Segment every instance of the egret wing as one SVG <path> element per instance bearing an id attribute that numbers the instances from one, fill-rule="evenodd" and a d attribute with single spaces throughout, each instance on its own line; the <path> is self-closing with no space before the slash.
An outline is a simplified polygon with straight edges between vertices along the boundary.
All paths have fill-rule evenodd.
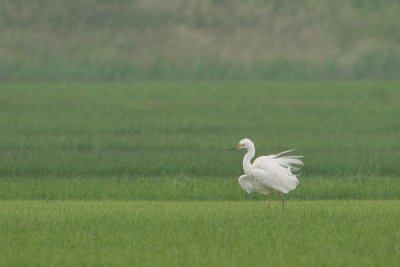
<path id="1" fill-rule="evenodd" d="M 243 175 L 239 177 L 238 181 L 241 187 L 248 193 L 254 192 L 258 192 L 264 194 L 268 194 L 271 192 L 270 188 L 267 187 L 263 185 L 258 182 L 251 176 L 245 175 Z"/>
<path id="2" fill-rule="evenodd" d="M 264 186 L 272 190 L 274 190 L 281 191 L 282 189 L 279 179 L 276 175 L 273 175 L 264 170 L 260 169 L 253 169 L 252 174 L 253 177 L 255 181 L 256 181 L 263 186 Z"/>
<path id="3" fill-rule="evenodd" d="M 256 159 L 253 163 L 253 167 L 263 169 L 268 171 L 272 166 L 272 168 L 278 166 L 279 166 L 286 170 L 288 170 L 292 175 L 292 171 L 296 171 L 300 169 L 298 166 L 303 165 L 303 163 L 300 159 L 303 157 L 301 156 L 281 156 L 284 154 L 292 151 L 294 150 L 288 150 L 275 155 L 263 156 L 260 157 Z"/>
<path id="4" fill-rule="evenodd" d="M 239 177 L 238 182 L 243 189 L 248 193 L 251 193 L 253 190 L 253 186 L 250 180 L 252 178 L 246 175 L 243 175 Z"/>
<path id="5" fill-rule="evenodd" d="M 284 193 L 288 193 L 290 191 L 295 189 L 299 183 L 296 176 L 290 173 L 290 170 L 283 172 L 282 171 L 283 168 L 279 166 L 275 166 L 275 168 L 270 168 L 269 170 L 257 169 L 253 169 L 252 175 L 255 181 L 262 185 L 274 190 Z"/>

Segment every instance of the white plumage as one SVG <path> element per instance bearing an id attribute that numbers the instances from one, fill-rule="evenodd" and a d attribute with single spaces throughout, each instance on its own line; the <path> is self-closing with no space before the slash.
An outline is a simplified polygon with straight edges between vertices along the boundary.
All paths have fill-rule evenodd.
<path id="1" fill-rule="evenodd" d="M 294 150 L 285 151 L 275 155 L 263 156 L 256 158 L 252 164 L 251 161 L 255 154 L 255 147 L 253 142 L 249 139 L 246 138 L 241 140 L 237 146 L 232 149 L 241 149 L 246 148 L 247 152 L 243 159 L 243 168 L 245 174 L 239 177 L 238 181 L 241 186 L 247 193 L 258 192 L 267 195 L 275 191 L 280 193 L 283 208 L 284 204 L 284 199 L 282 193 L 286 194 L 296 188 L 299 182 L 296 175 L 292 173 L 299 170 L 299 166 L 304 164 L 300 159 L 303 156 L 282 156 Z"/>

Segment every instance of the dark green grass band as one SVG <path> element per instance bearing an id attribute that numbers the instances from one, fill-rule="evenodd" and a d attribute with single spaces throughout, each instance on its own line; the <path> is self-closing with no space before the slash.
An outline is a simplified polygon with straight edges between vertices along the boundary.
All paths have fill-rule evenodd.
<path id="1" fill-rule="evenodd" d="M 150 177 L 143 178 L 127 177 L 93 178 L 86 177 L 72 178 L 36 178 L 32 177 L 18 178 L 0 178 L 0 199 L 7 200 L 17 199 L 26 200 L 141 200 L 172 201 L 214 201 L 229 200 L 233 201 L 248 200 L 266 201 L 266 197 L 258 193 L 248 194 L 242 190 L 237 182 L 237 177 L 228 178 L 208 177 L 187 177 L 181 176 L 160 178 Z M 293 200 L 354 199 L 362 200 L 375 199 L 400 199 L 400 181 L 398 177 L 374 177 L 364 178 L 360 177 L 334 178 L 326 178 L 313 177 L 309 178 L 300 178 L 300 183 L 297 189 L 286 196 L 289 201 Z M 279 199 L 278 194 L 273 194 L 274 199 Z"/>

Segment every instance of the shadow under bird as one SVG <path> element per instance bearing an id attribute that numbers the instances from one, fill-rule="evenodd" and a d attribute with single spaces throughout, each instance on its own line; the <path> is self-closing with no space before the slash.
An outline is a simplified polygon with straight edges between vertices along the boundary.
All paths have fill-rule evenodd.
<path id="1" fill-rule="evenodd" d="M 230 150 L 241 149 L 248 149 L 243 159 L 243 164 L 244 174 L 239 177 L 238 181 L 240 185 L 247 193 L 258 192 L 269 196 L 269 201 L 268 206 L 271 207 L 271 193 L 278 192 L 282 202 L 282 209 L 285 204 L 284 194 L 295 189 L 299 183 L 297 175 L 292 173 L 299 170 L 299 166 L 304 164 L 301 160 L 302 156 L 282 156 L 294 150 L 285 151 L 275 155 L 262 156 L 255 159 L 252 164 L 251 161 L 255 154 L 255 147 L 253 142 L 250 139 L 246 138 L 240 141 L 238 145 Z"/>

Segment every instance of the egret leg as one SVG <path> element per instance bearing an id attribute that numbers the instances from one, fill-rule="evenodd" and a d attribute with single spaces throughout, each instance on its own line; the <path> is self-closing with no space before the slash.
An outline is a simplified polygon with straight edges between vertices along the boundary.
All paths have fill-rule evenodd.
<path id="1" fill-rule="evenodd" d="M 271 208 L 271 194 L 272 193 L 268 194 L 269 199 L 268 204 L 268 208 Z"/>
<path id="2" fill-rule="evenodd" d="M 284 208 L 285 200 L 283 194 L 284 193 L 279 192 L 280 197 L 282 202 L 282 208 Z"/>

